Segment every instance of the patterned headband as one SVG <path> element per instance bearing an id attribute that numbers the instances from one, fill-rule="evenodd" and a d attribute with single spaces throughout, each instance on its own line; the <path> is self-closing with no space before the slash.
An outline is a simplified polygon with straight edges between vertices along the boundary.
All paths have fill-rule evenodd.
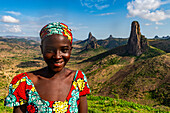
<path id="1" fill-rule="evenodd" d="M 70 41 L 72 45 L 73 38 L 72 34 L 72 30 L 68 28 L 68 26 L 63 23 L 57 22 L 52 22 L 54 23 L 50 23 L 46 25 L 42 28 L 40 32 L 40 36 L 41 40 L 42 40 L 48 36 L 55 34 L 59 34 L 64 36 L 68 38 Z"/>

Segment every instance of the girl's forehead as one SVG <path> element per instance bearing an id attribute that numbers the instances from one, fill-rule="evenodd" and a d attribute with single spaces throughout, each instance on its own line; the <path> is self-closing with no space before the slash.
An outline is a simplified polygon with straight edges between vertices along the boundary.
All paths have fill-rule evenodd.
<path id="1" fill-rule="evenodd" d="M 55 44 L 60 45 L 70 45 L 70 41 L 69 40 L 67 37 L 60 35 L 56 34 L 54 35 L 48 36 L 48 37 L 44 39 L 43 44 L 44 45 L 50 45 L 48 46 L 53 45 L 57 45 Z"/>

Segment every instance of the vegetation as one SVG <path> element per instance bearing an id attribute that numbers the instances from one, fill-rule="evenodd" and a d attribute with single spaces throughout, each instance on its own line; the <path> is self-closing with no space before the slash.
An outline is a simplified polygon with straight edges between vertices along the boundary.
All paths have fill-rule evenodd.
<path id="1" fill-rule="evenodd" d="M 116 99 L 107 97 L 99 96 L 95 96 L 89 95 L 88 97 L 87 95 L 88 103 L 89 109 L 88 107 L 89 113 L 117 113 L 115 112 L 122 113 L 154 113 L 152 112 L 157 113 L 168 113 L 168 111 L 157 109 L 147 106 L 139 104 L 137 104 L 133 102 L 123 101 L 125 100 L 120 99 Z"/>
<path id="2" fill-rule="evenodd" d="M 170 61 L 170 53 L 165 53 L 164 51 L 152 46 L 145 53 L 138 57 L 125 55 L 125 51 L 126 45 L 124 45 L 107 51 L 105 48 L 101 47 L 97 49 L 92 49 L 87 51 L 79 52 L 82 50 L 81 46 L 74 46 L 78 48 L 73 48 L 73 53 L 67 67 L 73 69 L 73 70 L 77 69 L 81 70 L 85 72 L 88 78 L 88 82 L 91 90 L 92 91 L 91 95 L 87 96 L 88 100 L 89 110 L 90 113 L 101 112 L 123 112 L 133 113 L 144 112 L 152 113 L 154 112 L 158 113 L 162 113 L 170 111 L 169 83 L 170 85 L 169 79 Z M 31 41 L 25 42 L 25 40 L 12 40 L 14 39 L 7 40 L 0 38 L 0 89 L 0 112 L 5 113 L 3 112 L 11 113 L 12 109 L 3 106 L 3 102 L 4 98 L 7 94 L 9 84 L 12 78 L 16 75 L 20 73 L 38 69 L 45 66 L 39 47 L 38 43 Z M 97 96 L 102 95 L 104 96 Z"/>

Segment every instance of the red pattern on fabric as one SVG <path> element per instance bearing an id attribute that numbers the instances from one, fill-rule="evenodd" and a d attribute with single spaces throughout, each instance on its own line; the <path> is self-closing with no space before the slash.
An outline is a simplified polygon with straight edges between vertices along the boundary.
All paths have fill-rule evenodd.
<path id="1" fill-rule="evenodd" d="M 62 25 L 66 26 L 67 28 L 69 27 L 65 24 L 63 23 L 59 23 Z"/>
<path id="2" fill-rule="evenodd" d="M 82 95 L 90 94 L 90 90 L 87 86 L 87 82 L 86 81 L 84 89 L 82 89 L 84 90 L 80 92 L 79 96 L 84 96 Z"/>
<path id="3" fill-rule="evenodd" d="M 49 107 L 52 108 L 52 106 L 54 102 L 55 101 L 49 101 L 50 104 Z"/>
<path id="4" fill-rule="evenodd" d="M 31 113 L 35 113 L 35 109 L 33 105 L 28 105 L 27 108 L 28 112 Z"/>
<path id="5" fill-rule="evenodd" d="M 19 98 L 20 100 L 21 98 L 25 100 L 27 100 L 26 95 L 26 89 L 25 91 L 26 87 L 26 84 L 27 86 L 26 82 L 21 82 L 20 84 L 16 89 L 13 94 L 15 95 L 17 100 L 15 101 L 19 102 Z"/>
<path id="6" fill-rule="evenodd" d="M 12 79 L 11 84 L 14 85 L 15 84 L 25 76 L 22 72 L 21 74 L 19 74 Z"/>

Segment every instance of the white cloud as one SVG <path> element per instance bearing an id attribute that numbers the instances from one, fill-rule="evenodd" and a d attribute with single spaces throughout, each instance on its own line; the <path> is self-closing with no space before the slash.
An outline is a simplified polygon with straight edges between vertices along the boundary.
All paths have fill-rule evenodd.
<path id="1" fill-rule="evenodd" d="M 128 2 L 127 4 L 127 8 L 129 12 L 128 15 L 128 17 L 133 17 L 137 16 L 148 20 L 158 22 L 156 21 L 164 20 L 168 18 L 170 18 L 170 14 L 163 10 L 161 10 L 157 9 L 161 7 L 159 6 L 170 3 L 169 1 L 164 1 L 164 2 L 160 0 L 134 0 L 136 1 Z"/>
<path id="2" fill-rule="evenodd" d="M 92 8 L 94 6 L 89 3 L 84 3 L 84 7 L 85 6 L 89 8 Z"/>
<path id="3" fill-rule="evenodd" d="M 7 23 L 19 23 L 19 20 L 14 18 L 15 17 L 7 16 L 2 16 L 2 17 L 1 21 Z"/>
<path id="4" fill-rule="evenodd" d="M 7 33 L 18 33 L 22 31 L 21 28 L 21 26 L 19 25 L 13 25 L 3 24 L 5 25 L 1 25 L 2 32 Z"/>
<path id="5" fill-rule="evenodd" d="M 159 22 L 154 23 L 157 25 L 163 25 L 163 23 Z"/>
<path id="6" fill-rule="evenodd" d="M 145 26 L 150 26 L 152 24 L 150 23 L 146 23 Z"/>
<path id="7" fill-rule="evenodd" d="M 156 31 L 158 28 L 159 27 L 155 27 Z"/>
<path id="8" fill-rule="evenodd" d="M 17 16 L 22 14 L 20 12 L 10 11 L 4 11 L 7 13 L 12 14 Z"/>
<path id="9" fill-rule="evenodd" d="M 101 14 L 96 15 L 99 16 L 101 16 L 112 15 L 116 13 L 103 13 Z"/>
<path id="10" fill-rule="evenodd" d="M 110 6 L 109 4 L 103 5 L 101 5 L 95 4 L 95 7 L 99 10 L 101 10 Z"/>
<path id="11" fill-rule="evenodd" d="M 113 2 L 114 5 L 115 0 L 80 0 L 82 6 L 84 6 L 91 9 L 93 8 L 94 9 L 101 10 L 109 7 L 110 6 L 109 3 L 112 2 Z"/>

